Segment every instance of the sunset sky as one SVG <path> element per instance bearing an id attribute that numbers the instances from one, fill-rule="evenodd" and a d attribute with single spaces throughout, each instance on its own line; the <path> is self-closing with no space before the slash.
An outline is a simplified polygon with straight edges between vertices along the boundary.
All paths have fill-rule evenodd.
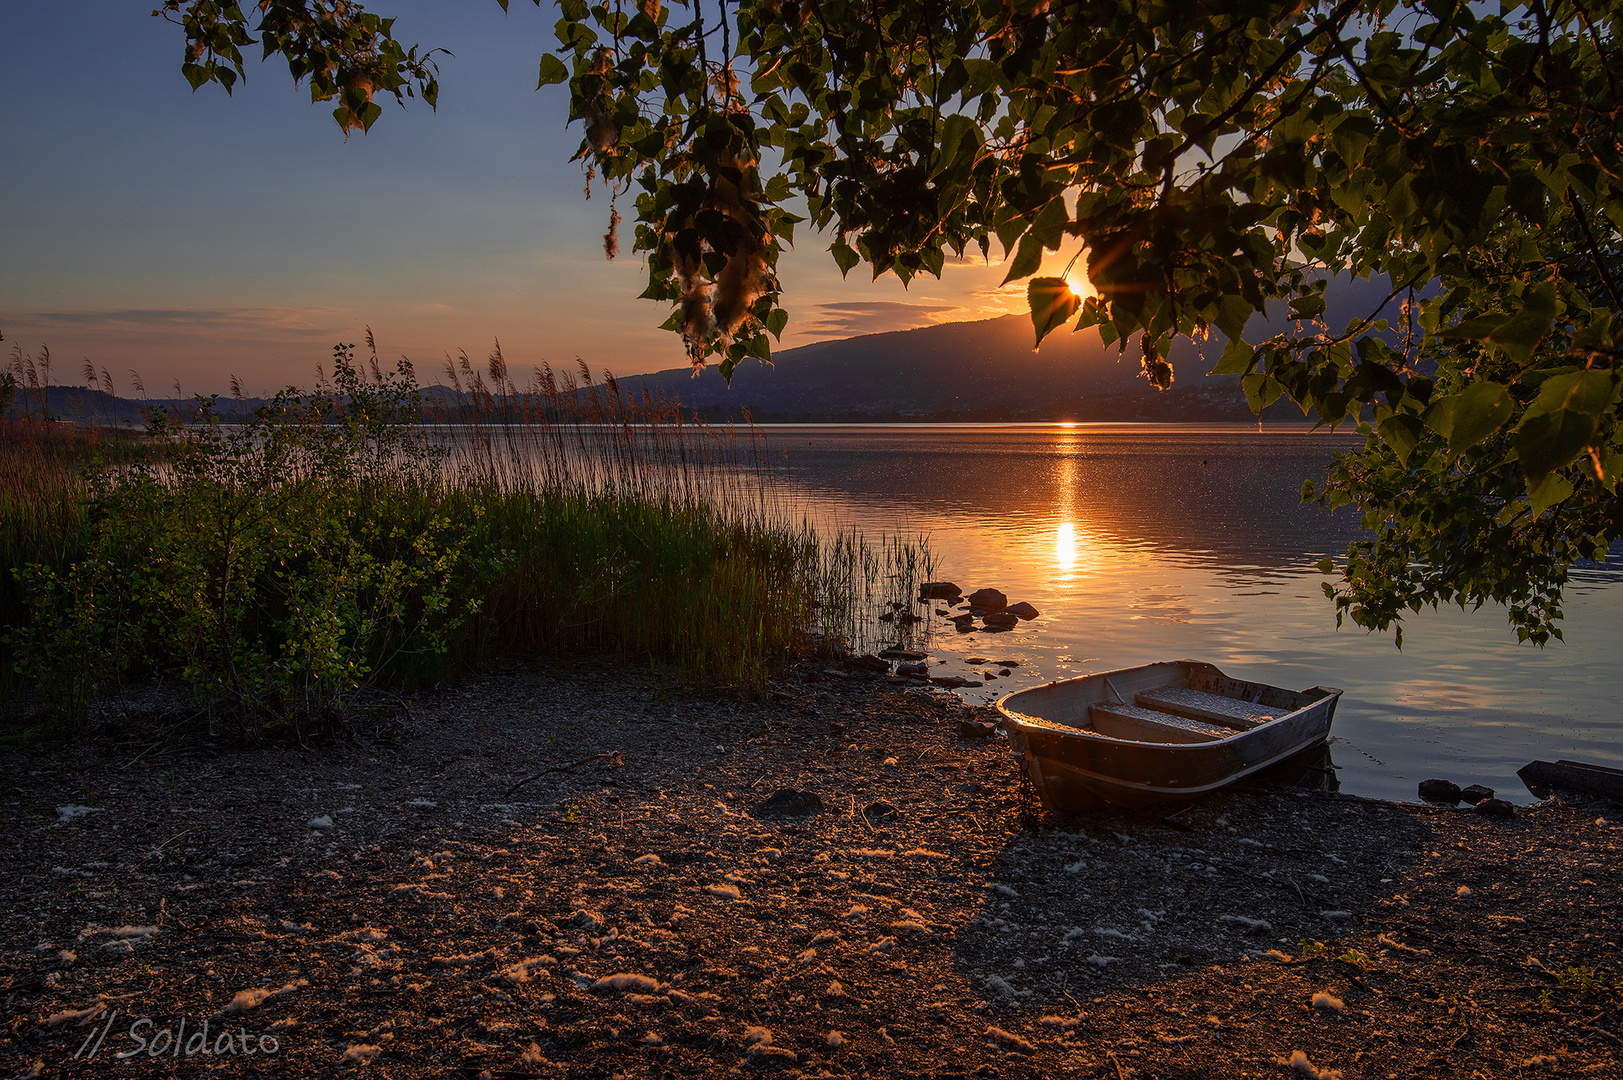
<path id="1" fill-rule="evenodd" d="M 600 246 L 609 211 L 606 191 L 584 200 L 581 168 L 567 161 L 581 141 L 580 126 L 565 129 L 566 89 L 535 90 L 538 57 L 551 42 L 555 10 L 516 0 L 505 17 L 495 0 L 376 0 L 372 9 L 398 16 L 398 38 L 443 49 L 439 112 L 414 101 L 404 111 L 390 101 L 370 134 L 343 139 L 326 104 L 312 105 L 279 60 L 251 65 L 232 99 L 214 85 L 193 94 L 180 74 L 181 32 L 130 0 L 0 4 L 5 157 L 0 204 L 0 325 L 5 350 L 51 348 L 56 382 L 75 383 L 85 358 L 126 384 L 133 368 L 153 393 L 178 381 L 186 393 L 223 391 L 233 373 L 253 392 L 308 381 L 335 341 L 358 341 L 369 324 L 385 357 L 409 354 L 426 382 L 460 348 L 480 359 L 497 338 L 516 371 L 546 360 L 627 374 L 680 366 L 684 357 L 677 336 L 658 330 L 666 305 L 634 299 L 645 283 L 640 259 L 628 253 L 608 264 Z M 861 266 L 843 281 L 821 238 L 807 232 L 779 268 L 792 320 L 780 346 L 1024 309 L 1024 287 L 998 291 L 1002 270 L 977 262 L 903 289 L 893 277 L 871 284 Z"/>

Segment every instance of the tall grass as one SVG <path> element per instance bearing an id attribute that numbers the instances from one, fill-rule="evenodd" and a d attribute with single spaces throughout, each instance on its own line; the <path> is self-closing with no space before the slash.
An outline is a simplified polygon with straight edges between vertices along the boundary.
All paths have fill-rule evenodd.
<path id="1" fill-rule="evenodd" d="M 313 393 L 281 395 L 246 429 L 231 429 L 203 407 L 200 423 L 165 422 L 154 429 L 162 460 L 72 465 L 37 441 L 0 445 L 11 458 L 0 492 L 0 626 L 10 626 L 0 663 L 58 692 L 111 652 L 113 671 L 78 677 L 79 692 L 57 700 L 65 712 L 83 715 L 108 693 L 135 680 L 175 679 L 192 690 L 203 712 L 231 715 L 251 738 L 281 726 L 299 737 L 336 723 L 370 692 L 442 679 L 500 656 L 609 654 L 668 667 L 692 684 L 756 686 L 808 651 L 870 647 L 881 628 L 876 611 L 911 597 L 930 569 L 927 548 L 893 537 L 874 544 L 851 530 L 826 535 L 785 509 L 755 429 L 712 427 L 685 419 L 675 403 L 627 392 L 612 379 L 539 368 L 521 387 L 497 348 L 479 369 L 465 355 L 446 364 L 451 390 L 420 390 L 406 361 L 391 373 L 341 347 Z M 105 642 L 86 650 L 92 631 Z"/>

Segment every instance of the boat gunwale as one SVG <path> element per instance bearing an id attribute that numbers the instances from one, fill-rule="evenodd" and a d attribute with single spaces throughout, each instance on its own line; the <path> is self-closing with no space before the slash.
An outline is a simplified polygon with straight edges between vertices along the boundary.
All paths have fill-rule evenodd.
<path id="1" fill-rule="evenodd" d="M 1193 665 L 1208 668 L 1225 678 L 1233 678 L 1208 662 L 1191 660 L 1160 661 L 1107 671 L 1085 674 L 1013 691 L 996 700 L 994 704 L 998 712 L 1007 720 L 1028 728 L 1049 731 L 1064 737 L 1079 737 L 1107 743 L 1175 748 L 1188 752 L 1223 746 L 1281 724 L 1342 695 L 1343 689 L 1319 686 L 1296 691 L 1253 680 L 1233 680 L 1285 693 L 1300 694 L 1315 689 L 1326 691 L 1324 696 L 1283 714 L 1221 738 L 1188 743 L 1164 742 L 1125 738 L 1076 727 L 1008 708 L 1008 702 L 1022 695 L 1056 688 L 1091 679 L 1107 680 L 1111 677 L 1161 665 Z"/>

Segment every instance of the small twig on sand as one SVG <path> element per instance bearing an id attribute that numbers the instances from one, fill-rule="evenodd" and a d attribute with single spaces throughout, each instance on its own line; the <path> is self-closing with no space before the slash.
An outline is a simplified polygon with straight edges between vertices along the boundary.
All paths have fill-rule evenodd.
<path id="1" fill-rule="evenodd" d="M 192 829 L 190 827 L 172 836 L 156 847 L 142 856 L 136 862 L 137 865 L 149 858 L 158 854 L 174 840 L 184 835 Z"/>
<path id="2" fill-rule="evenodd" d="M 1107 1052 L 1107 1056 L 1114 1066 L 1118 1076 L 1118 1080 L 1125 1080 L 1125 1074 L 1119 1061 L 1114 1052 Z"/>
<path id="3" fill-rule="evenodd" d="M 566 765 L 550 767 L 542 770 L 517 782 L 503 793 L 502 798 L 506 799 L 516 792 L 519 788 L 545 775 L 553 773 L 570 771 L 580 766 L 601 760 L 609 759 L 616 765 L 624 765 L 620 751 L 611 751 L 593 755 L 576 762 Z"/>

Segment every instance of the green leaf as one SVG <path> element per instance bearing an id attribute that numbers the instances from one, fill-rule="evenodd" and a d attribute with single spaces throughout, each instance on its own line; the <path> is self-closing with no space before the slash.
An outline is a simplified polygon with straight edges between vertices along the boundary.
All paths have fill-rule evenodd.
<path id="1" fill-rule="evenodd" d="M 1245 326 L 1254 311 L 1253 307 L 1244 297 L 1231 294 L 1223 296 L 1219 303 L 1219 310 L 1216 322 L 1218 329 L 1232 341 L 1243 336 Z"/>
<path id="2" fill-rule="evenodd" d="M 1031 275 L 1040 268 L 1043 256 L 1043 244 L 1033 233 L 1028 233 L 1020 240 L 1015 256 L 1010 262 L 1010 267 L 1001 284 L 1006 285 L 1011 281 Z"/>
<path id="3" fill-rule="evenodd" d="M 1071 289 L 1065 279 L 1056 277 L 1038 277 L 1031 280 L 1028 285 L 1028 303 L 1031 317 L 1036 333 L 1035 349 L 1049 333 L 1070 319 L 1080 307 L 1081 300 Z"/>
<path id="4" fill-rule="evenodd" d="M 1059 247 L 1065 226 L 1071 222 L 1064 198 L 1057 196 L 1048 203 L 1037 216 L 1031 227 L 1031 234 L 1039 239 L 1044 247 L 1055 251 Z"/>
<path id="5" fill-rule="evenodd" d="M 1529 500 L 1535 512 L 1540 512 L 1565 499 L 1573 493 L 1574 487 L 1565 477 L 1553 473 L 1548 475 L 1535 487 L 1530 487 Z"/>
<path id="6" fill-rule="evenodd" d="M 943 123 L 938 148 L 938 170 L 949 170 L 963 159 L 971 159 L 980 147 L 983 137 L 980 127 L 971 117 L 956 113 L 947 117 Z"/>
<path id="7" fill-rule="evenodd" d="M 830 246 L 830 250 L 843 275 L 847 274 L 860 260 L 860 254 L 848 244 L 842 241 L 836 241 Z"/>
<path id="8" fill-rule="evenodd" d="M 1618 378 L 1610 371 L 1586 370 L 1549 377 L 1541 384 L 1539 393 L 1513 434 L 1512 439 L 1530 494 L 1540 488 L 1549 475 L 1574 461 L 1597 436 L 1603 416 L 1610 410 L 1618 395 Z"/>
<path id="9" fill-rule="evenodd" d="M 1535 286 L 1526 294 L 1522 309 L 1487 335 L 1486 339 L 1501 348 L 1521 365 L 1528 363 L 1536 346 L 1548 333 L 1559 310 L 1553 284 L 1545 282 Z"/>
<path id="10" fill-rule="evenodd" d="M 1250 407 L 1254 413 L 1260 413 L 1280 397 L 1284 388 L 1278 381 L 1262 373 L 1251 373 L 1242 378 L 1242 387 Z"/>
<path id="11" fill-rule="evenodd" d="M 1514 411 L 1514 403 L 1505 387 L 1489 380 L 1471 384 L 1465 391 L 1434 400 L 1423 414 L 1424 423 L 1448 440 L 1449 449 L 1455 454 L 1481 443 L 1503 427 Z"/>
<path id="12" fill-rule="evenodd" d="M 1325 557 L 1314 564 L 1316 569 L 1323 574 L 1329 574 L 1334 573 L 1335 569 L 1334 560 L 1330 557 Z"/>
<path id="13" fill-rule="evenodd" d="M 1408 413 L 1394 413 L 1379 424 L 1379 432 L 1382 439 L 1394 452 L 1401 463 L 1406 465 L 1410 455 L 1424 433 L 1424 429 L 1420 418 Z"/>
<path id="14" fill-rule="evenodd" d="M 1257 352 L 1239 336 L 1232 336 L 1217 363 L 1208 374 L 1212 375 L 1231 374 L 1246 374 L 1250 372 L 1255 363 Z"/>
<path id="15" fill-rule="evenodd" d="M 541 59 L 539 69 L 539 78 L 537 89 L 549 85 L 567 82 L 571 76 L 567 67 L 553 54 L 547 52 Z"/>

